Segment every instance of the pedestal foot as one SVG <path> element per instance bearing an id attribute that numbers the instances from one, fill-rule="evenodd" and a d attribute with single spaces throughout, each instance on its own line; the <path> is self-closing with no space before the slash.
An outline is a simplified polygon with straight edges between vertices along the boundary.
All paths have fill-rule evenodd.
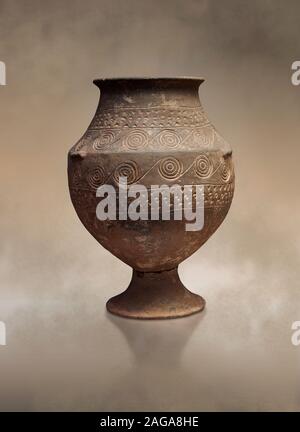
<path id="1" fill-rule="evenodd" d="M 205 306 L 205 301 L 202 297 L 187 290 L 179 279 L 177 268 L 159 272 L 140 272 L 133 269 L 133 275 L 129 287 L 122 293 L 110 299 L 107 303 L 107 310 L 113 314 L 128 318 L 147 319 L 163 319 L 183 317 L 202 311 Z"/>

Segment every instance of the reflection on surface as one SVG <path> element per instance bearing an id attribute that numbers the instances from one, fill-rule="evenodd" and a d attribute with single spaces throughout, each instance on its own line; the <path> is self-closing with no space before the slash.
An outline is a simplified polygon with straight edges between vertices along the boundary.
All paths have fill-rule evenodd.
<path id="1" fill-rule="evenodd" d="M 104 286 L 100 296 L 95 295 L 92 290 L 83 297 L 73 286 L 65 300 L 34 300 L 8 306 L 1 304 L 0 313 L 10 310 L 5 317 L 8 331 L 8 345 L 0 351 L 0 367 L 1 373 L 0 410 L 85 410 L 106 411 L 121 410 L 277 410 L 298 409 L 300 405 L 299 390 L 299 355 L 290 342 L 290 331 L 282 325 L 290 319 L 282 313 L 280 320 L 271 322 L 267 317 L 269 313 L 259 316 L 251 323 L 242 302 L 237 317 L 233 312 L 236 302 L 236 296 L 220 295 L 218 299 L 206 293 L 208 304 L 206 312 L 189 317 L 166 321 L 146 321 L 130 320 L 113 316 L 105 312 L 106 291 Z M 240 281 L 230 280 L 230 289 L 234 292 Z M 223 277 L 222 289 L 229 294 L 229 286 Z M 262 295 L 251 305 L 251 309 L 264 300 Z M 243 285 L 245 289 L 251 290 L 250 286 Z"/>
<path id="2" fill-rule="evenodd" d="M 133 354 L 137 364 L 140 365 L 150 364 L 156 367 L 165 365 L 174 367 L 180 360 L 184 349 L 196 327 L 199 326 L 205 314 L 205 310 L 201 313 L 199 313 L 186 318 L 160 321 L 142 320 L 134 320 L 121 318 L 113 315 L 107 312 L 107 317 L 120 331 L 126 340 L 129 347 Z"/>

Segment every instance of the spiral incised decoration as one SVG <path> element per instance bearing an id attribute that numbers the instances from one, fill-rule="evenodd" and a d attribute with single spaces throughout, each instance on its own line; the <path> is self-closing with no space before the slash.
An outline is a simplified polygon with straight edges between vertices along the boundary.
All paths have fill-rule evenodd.
<path id="1" fill-rule="evenodd" d="M 183 171 L 183 166 L 181 162 L 177 159 L 173 157 L 166 157 L 160 161 L 158 170 L 159 170 L 160 175 L 164 178 L 170 180 L 175 179 L 181 175 Z"/>
<path id="2" fill-rule="evenodd" d="M 142 149 L 147 145 L 148 139 L 149 138 L 147 132 L 143 130 L 139 129 L 131 131 L 126 137 L 125 140 L 125 145 L 128 149 L 133 150 L 138 150 Z"/>
<path id="3" fill-rule="evenodd" d="M 115 131 L 111 130 L 106 130 L 102 131 L 100 136 L 94 140 L 93 145 L 93 147 L 96 151 L 101 149 L 111 144 L 115 141 L 116 137 L 116 135 Z"/>
<path id="4" fill-rule="evenodd" d="M 139 179 L 140 175 L 140 171 L 139 167 L 136 162 L 132 161 L 124 161 L 117 166 L 113 174 L 114 182 L 119 183 L 120 176 L 121 177 L 126 177 L 127 179 L 127 184 L 131 184 L 136 182 Z"/>
<path id="5" fill-rule="evenodd" d="M 231 171 L 229 166 L 227 162 L 225 161 L 221 164 L 220 168 L 220 172 L 222 181 L 227 182 L 228 182 L 231 176 Z"/>
<path id="6" fill-rule="evenodd" d="M 87 181 L 90 187 L 95 190 L 105 182 L 105 170 L 103 169 L 104 168 L 100 166 L 93 169 L 88 173 L 87 177 Z"/>
<path id="7" fill-rule="evenodd" d="M 176 132 L 172 130 L 166 129 L 159 133 L 158 138 L 158 140 L 159 144 L 170 149 L 176 149 L 179 145 L 181 141 L 180 137 Z"/>
<path id="8" fill-rule="evenodd" d="M 199 156 L 198 156 L 194 164 L 195 174 L 200 178 L 206 178 L 210 177 L 213 171 L 213 164 L 211 160 L 207 155 L 203 154 Z"/>

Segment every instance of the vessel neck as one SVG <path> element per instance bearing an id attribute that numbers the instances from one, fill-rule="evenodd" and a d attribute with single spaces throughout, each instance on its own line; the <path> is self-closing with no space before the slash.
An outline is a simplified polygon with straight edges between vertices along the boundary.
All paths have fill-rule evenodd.
<path id="1" fill-rule="evenodd" d="M 114 108 L 153 108 L 157 107 L 169 109 L 173 109 L 185 107 L 192 108 L 201 106 L 199 95 L 199 87 L 203 80 L 201 79 L 173 78 L 175 79 L 121 79 L 95 80 L 94 82 L 101 91 L 99 108 L 113 109 Z"/>

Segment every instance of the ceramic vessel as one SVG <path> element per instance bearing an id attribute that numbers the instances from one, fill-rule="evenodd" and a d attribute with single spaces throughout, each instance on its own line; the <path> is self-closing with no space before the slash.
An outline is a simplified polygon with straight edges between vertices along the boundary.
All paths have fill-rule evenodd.
<path id="1" fill-rule="evenodd" d="M 123 317 L 152 319 L 180 317 L 198 312 L 204 308 L 205 302 L 203 298 L 187 290 L 179 279 L 177 269 L 179 264 L 200 248 L 217 229 L 224 219 L 230 207 L 234 190 L 234 172 L 230 147 L 210 122 L 202 107 L 199 97 L 199 87 L 203 78 L 157 78 L 101 79 L 93 81 L 100 90 L 100 101 L 92 122 L 83 136 L 71 149 L 68 156 L 68 172 L 70 195 L 77 214 L 85 227 L 106 249 L 133 268 L 132 280 L 126 291 L 108 300 L 107 310 Z M 99 220 L 96 215 L 96 208 L 99 202 L 96 192 L 98 187 L 105 184 L 117 186 L 120 176 L 127 178 L 128 185 L 145 185 L 148 191 L 152 185 L 202 185 L 204 189 L 204 227 L 197 231 L 186 231 L 186 220 L 129 220 Z M 191 205 L 195 205 L 193 195 Z"/>

